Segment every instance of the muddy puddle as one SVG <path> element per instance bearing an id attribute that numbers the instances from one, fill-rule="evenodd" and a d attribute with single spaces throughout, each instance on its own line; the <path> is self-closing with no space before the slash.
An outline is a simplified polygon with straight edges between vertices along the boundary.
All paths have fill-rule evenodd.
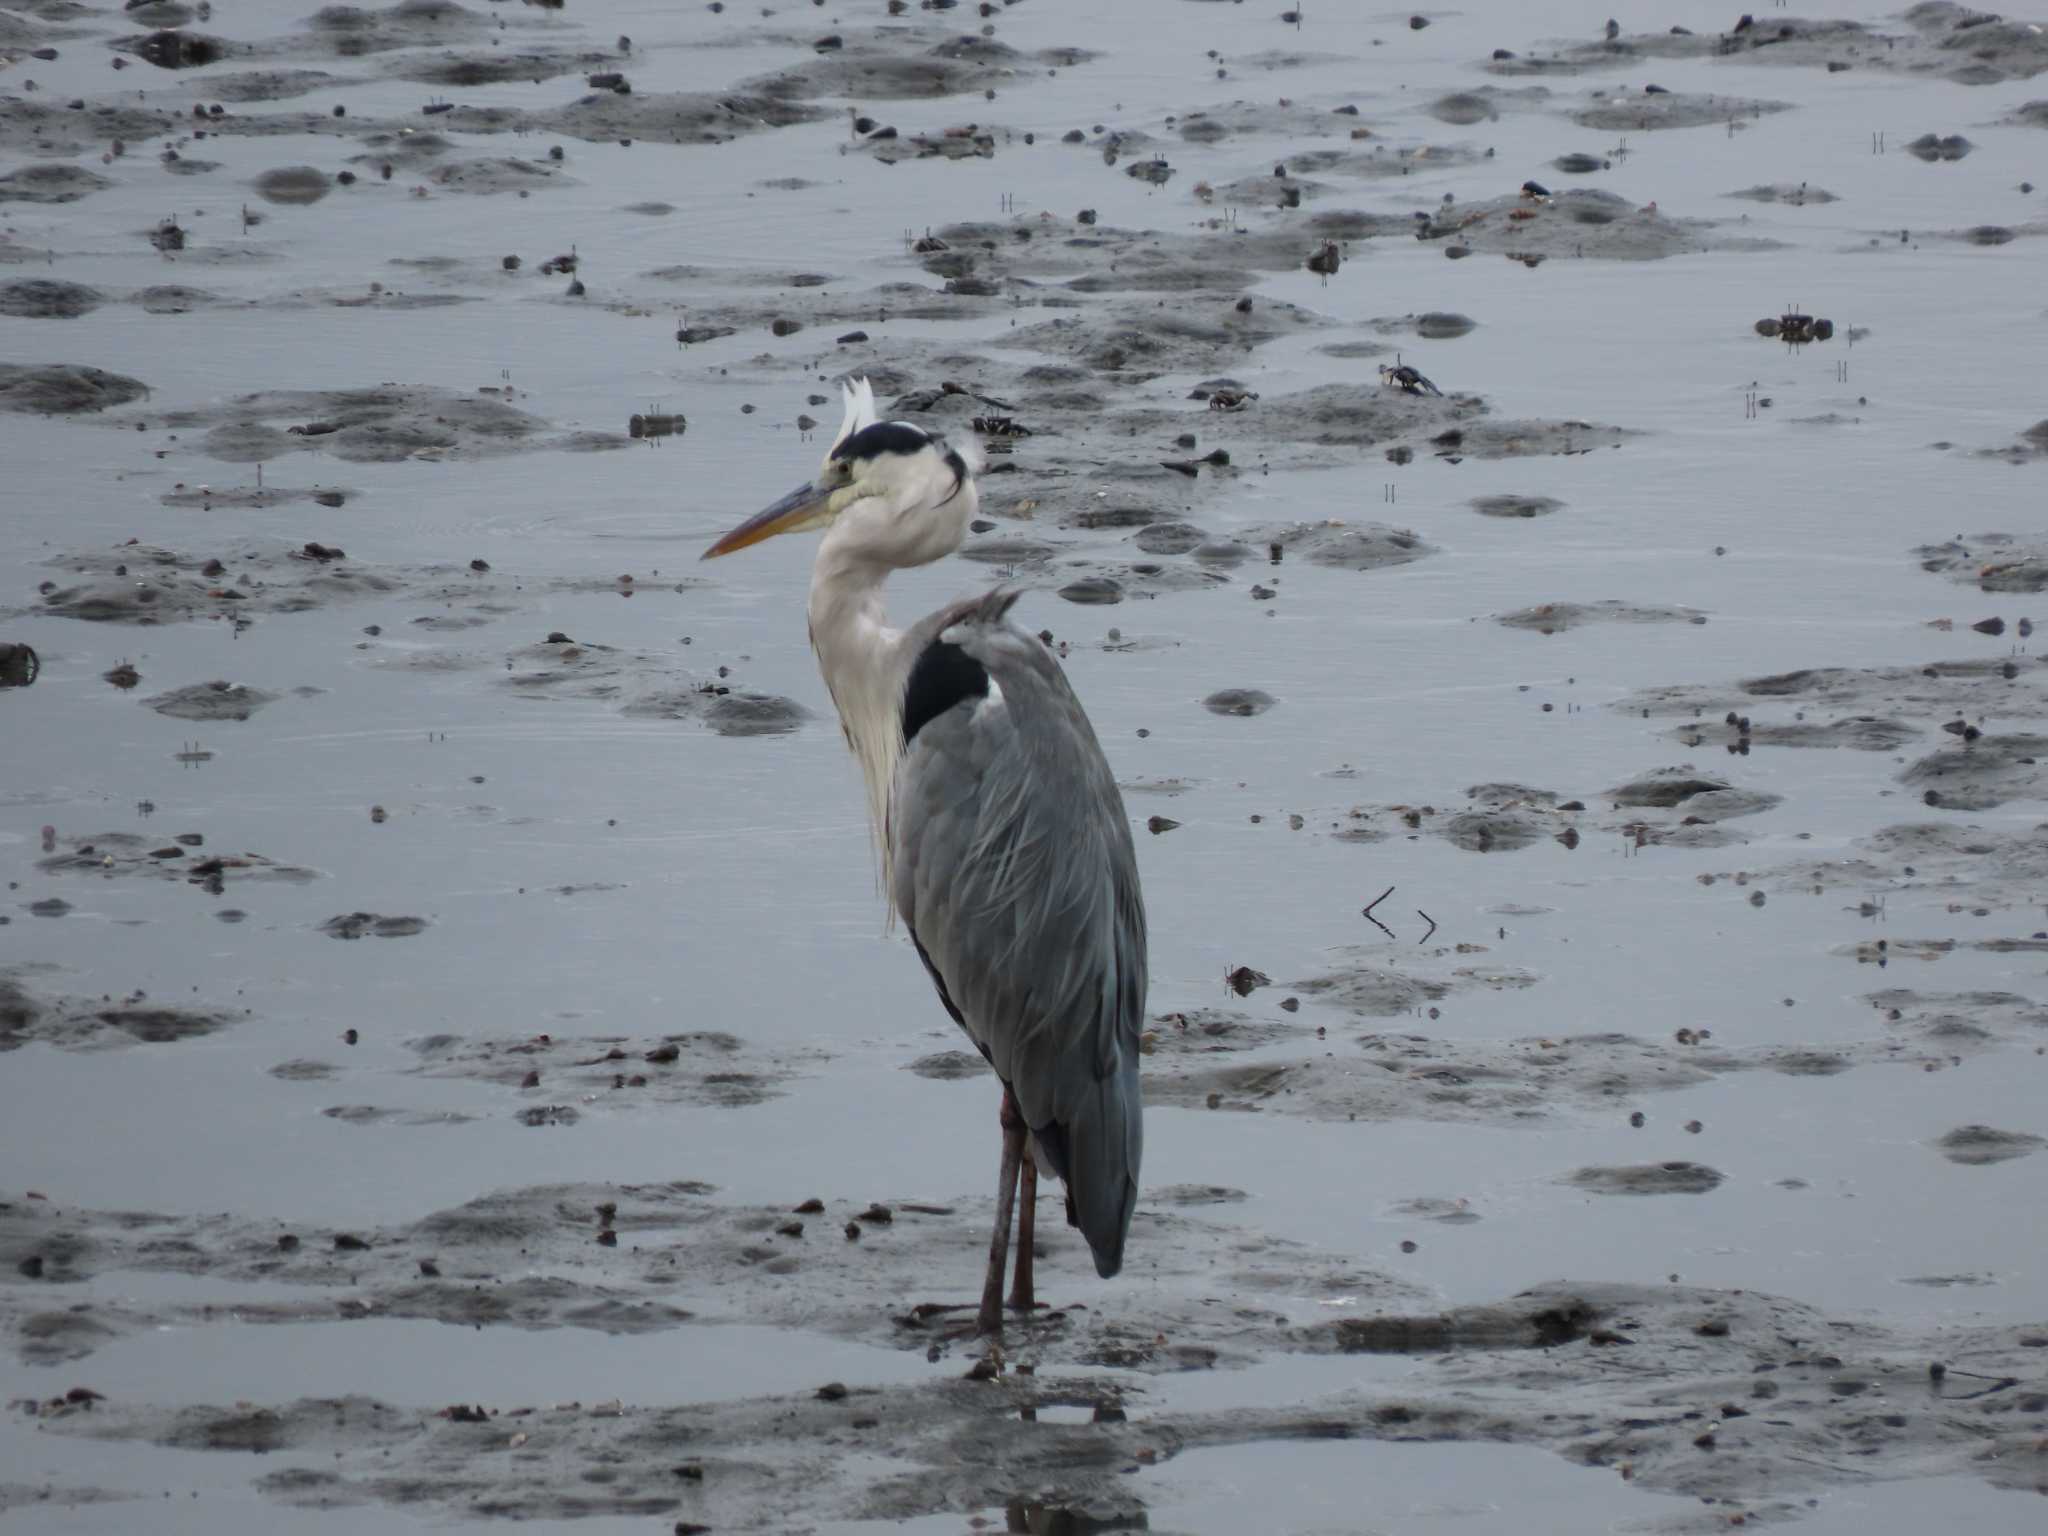
<path id="1" fill-rule="evenodd" d="M 567 1531 L 1590 1530 L 2030 1530 L 2048 1476 L 2048 1292 L 2037 1213 L 2048 1185 L 2048 708 L 2042 291 L 2048 14 L 1994 18 L 1951 5 L 1617 15 L 1570 1 L 1425 14 L 1197 3 L 604 8 L 437 0 L 348 9 L 265 1 L 0 11 L 0 1359 L 0 1513 L 25 1529 L 315 1532 L 407 1521 Z M 980 442 L 990 462 L 964 556 L 895 581 L 899 617 L 999 581 L 1062 656 L 1126 791 L 1152 919 L 1146 1184 L 1122 1277 L 1101 1282 L 1064 1226 L 1039 1232 L 1040 1309 L 990 1352 L 964 1332 L 992 1202 L 996 1098 L 876 897 L 860 791 L 804 635 L 805 541 L 702 568 L 701 548 L 814 464 L 856 373 L 902 418 Z M 1438 393 L 1383 385 L 1380 365 L 1414 367 Z"/>

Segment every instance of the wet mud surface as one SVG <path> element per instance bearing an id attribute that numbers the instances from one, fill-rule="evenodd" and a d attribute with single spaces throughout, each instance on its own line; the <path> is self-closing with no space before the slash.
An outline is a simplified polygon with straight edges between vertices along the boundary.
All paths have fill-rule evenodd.
<path id="1" fill-rule="evenodd" d="M 1404 13 L 1214 5 L 687 7 L 615 17 L 560 4 L 36 4 L 0 11 L 0 646 L 34 645 L 33 683 L 0 692 L 0 1119 L 9 1127 L 0 1210 L 0 1511 L 85 1529 L 260 1530 L 415 1516 L 465 1531 L 522 1519 L 665 1531 L 1407 1529 L 1368 1453 L 1469 1455 L 1430 1495 L 1430 1530 L 1489 1529 L 1464 1503 L 1564 1529 L 1911 1531 L 1909 1486 L 2022 1529 L 2048 1481 L 2048 1303 L 2035 1232 L 2048 1103 L 2048 678 L 2032 645 L 2048 550 L 2038 508 L 2042 17 L 1856 5 L 1843 17 Z M 991 1209 L 996 1086 L 881 919 L 857 786 L 803 630 L 806 540 L 700 569 L 702 547 L 814 466 L 837 424 L 837 382 L 866 375 L 891 415 L 982 450 L 981 511 L 957 560 L 896 578 L 897 619 L 1000 582 L 1069 670 L 1125 792 L 1153 921 L 1146 1179 L 1123 1276 L 1100 1282 L 1049 1193 L 1036 1239 L 1040 1305 L 991 1347 L 968 1330 Z M 1758 336 L 1756 317 L 1812 312 L 1840 328 L 1813 346 Z M 1382 383 L 1381 364 L 1413 366 L 1439 394 Z"/>
<path id="2" fill-rule="evenodd" d="M 261 1492 L 286 1504 L 322 1508 L 375 1505 L 474 1515 L 481 1500 L 503 1514 L 556 1519 L 603 1513 L 709 1515 L 739 1529 L 764 1528 L 797 1512 L 877 1521 L 978 1508 L 991 1472 L 1058 1505 L 1141 1507 L 1126 1470 L 1225 1445 L 1308 1436 L 1529 1438 L 1587 1466 L 1622 1467 L 1649 1489 L 1731 1501 L 1768 1519 L 1829 1480 L 1813 1463 L 1889 1454 L 2023 1488 L 2048 1400 L 2027 1385 L 2045 1335 L 2023 1327 L 1934 1327 L 1906 1336 L 1827 1316 L 1780 1297 L 1676 1287 L 1553 1284 L 1487 1305 L 1420 1311 L 1412 1288 L 1365 1272 L 1334 1272 L 1284 1245 L 1231 1243 L 1217 1254 L 1218 1228 L 1170 1208 L 1145 1218 L 1157 1245 L 1244 1294 L 1226 1345 L 1209 1344 L 1203 1304 L 1175 1304 L 1168 1273 L 1143 1311 L 1052 1306 L 1015 1329 L 1001 1371 L 969 1371 L 946 1305 L 848 1306 L 855 1298 L 913 1296 L 936 1241 L 965 1211 L 870 1205 L 859 1242 L 834 1231 L 843 1212 L 731 1207 L 703 1184 L 556 1186 L 506 1193 L 393 1230 L 305 1231 L 287 1223 L 180 1222 L 15 1204 L 0 1212 L 1 1258 L 40 1268 L 46 1284 L 82 1286 L 100 1266 L 265 1284 L 267 1294 L 305 1296 L 238 1307 L 243 1326 L 362 1328 L 413 1318 L 518 1332 L 567 1328 L 660 1340 L 716 1322 L 745 1293 L 745 1317 L 864 1339 L 937 1365 L 929 1385 L 823 1383 L 800 1393 L 685 1407 L 627 1401 L 392 1403 L 358 1396 L 159 1408 L 99 1398 L 28 1403 L 45 1433 L 209 1453 L 258 1452 L 294 1463 L 258 1474 Z M 1209 1411 L 1174 1405 L 1176 1375 L 1231 1370 L 1272 1355 L 1428 1358 L 1430 1377 L 1336 1394 L 1309 1408 Z M 27 1353 L 79 1365 L 144 1320 L 92 1305 L 17 1319 Z M 1643 1169 L 1583 1169 L 1572 1182 L 1601 1192 L 1702 1194 L 1720 1180 L 1711 1169 L 1676 1161 Z M 1374 1315 L 1330 1320 L 1287 1305 L 1305 1269 L 1373 1306 Z M 1589 1378 L 1560 1404 L 1556 1384 L 1583 1354 Z M 1979 1150 L 1999 1134 L 1971 1126 L 1946 1139 Z M 545 1253 L 549 1278 L 504 1279 Z"/>
<path id="3" fill-rule="evenodd" d="M 1662 32 L 1623 32 L 1493 64 L 1498 73 L 1569 73 L 1622 68 L 1643 60 L 1716 60 L 1729 65 L 1822 69 L 1829 73 L 1863 70 L 1942 77 L 1957 84 L 1976 87 L 2029 78 L 2048 69 L 2048 44 L 2029 21 L 2010 19 L 1947 0 L 1923 0 L 1898 13 L 1870 20 L 1743 15 L 1721 31 L 1674 26 Z"/>
<path id="4" fill-rule="evenodd" d="M 238 1016 L 227 1012 L 154 1004 L 141 997 L 88 999 L 39 997 L 15 975 L 0 975 L 0 1051 L 17 1051 L 33 1042 L 71 1051 L 97 1050 L 137 1044 L 162 1045 L 198 1038 L 231 1026 Z"/>

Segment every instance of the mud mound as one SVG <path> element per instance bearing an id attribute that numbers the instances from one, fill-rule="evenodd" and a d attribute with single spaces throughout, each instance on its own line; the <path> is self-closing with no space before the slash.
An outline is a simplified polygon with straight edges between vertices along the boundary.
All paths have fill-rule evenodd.
<path id="1" fill-rule="evenodd" d="M 2037 593 L 2048 589 L 2048 541 L 1989 532 L 1968 539 L 1958 538 L 1942 544 L 1922 546 L 1914 551 L 1924 571 L 1948 575 L 1952 580 L 1975 585 L 1982 591 L 2002 593 Z M 2044 421 L 2024 435 L 2021 442 L 2031 444 L 2039 438 L 2044 452 L 2048 452 L 2048 421 Z"/>
<path id="2" fill-rule="evenodd" d="M 0 148 L 40 158 L 102 152 L 107 141 L 116 137 L 132 142 L 185 132 L 186 122 L 173 113 L 100 103 L 76 112 L 58 104 L 11 96 L 0 100 Z"/>
<path id="3" fill-rule="evenodd" d="M 1486 853 L 1511 851 L 1530 846 L 1557 833 L 1557 822 L 1535 811 L 1518 807 L 1489 807 L 1455 813 L 1442 819 L 1434 829 L 1449 842 L 1470 852 Z"/>
<path id="4" fill-rule="evenodd" d="M 0 204 L 16 202 L 43 204 L 60 204 L 73 202 L 112 185 L 111 181 L 79 166 L 61 163 L 30 165 L 0 176 Z"/>
<path id="5" fill-rule="evenodd" d="M 923 51 L 905 51 L 879 40 L 874 43 L 850 41 L 830 50 L 817 50 L 804 62 L 745 83 L 743 88 L 776 100 L 793 101 L 835 97 L 863 100 L 930 99 L 1002 88 L 1049 68 L 1071 68 L 1094 56 L 1082 49 L 1062 48 L 1026 53 L 987 36 L 958 36 Z"/>
<path id="6" fill-rule="evenodd" d="M 620 57 L 615 53 L 538 48 L 512 50 L 450 52 L 398 60 L 391 71 L 391 77 L 425 84 L 460 88 L 521 81 L 537 84 L 563 74 L 616 69 Z"/>
<path id="7" fill-rule="evenodd" d="M 346 84 L 342 77 L 324 71 L 311 69 L 262 69 L 209 75 L 198 88 L 211 101 L 249 103 L 283 100 Z"/>
<path id="8" fill-rule="evenodd" d="M 105 301 L 105 295 L 99 290 L 81 284 L 51 279 L 23 279 L 0 284 L 0 315 L 22 318 L 76 318 L 92 311 Z"/>
<path id="9" fill-rule="evenodd" d="M 1871 715 L 1847 716 L 1824 722 L 1755 720 L 1744 714 L 1731 721 L 1725 718 L 1674 727 L 1667 733 L 1690 748 L 1712 743 L 1723 745 L 1732 753 L 1745 754 L 1754 746 L 1873 751 L 1892 751 L 1922 736 L 1922 730 L 1903 721 Z"/>
<path id="10" fill-rule="evenodd" d="M 1467 457 L 1490 458 L 1579 453 L 1621 442 L 1628 434 L 1621 430 L 1577 421 L 1488 421 L 1484 402 L 1472 395 L 1419 396 L 1377 385 L 1344 383 L 1318 386 L 1297 394 L 1261 399 L 1241 417 L 1232 417 L 1266 436 L 1330 446 L 1364 447 L 1403 442 L 1451 461 Z"/>
<path id="11" fill-rule="evenodd" d="M 1298 394 L 1259 401 L 1257 408 L 1262 427 L 1291 438 L 1332 445 L 1366 447 L 1405 438 L 1440 434 L 1483 413 L 1485 408 L 1474 396 L 1419 396 L 1376 385 L 1340 383 L 1317 386 Z"/>
<path id="12" fill-rule="evenodd" d="M 1267 547 L 1270 560 L 1292 555 L 1324 567 L 1360 571 L 1411 563 L 1435 552 L 1435 548 L 1413 531 L 1375 523 L 1352 526 L 1331 522 L 1260 525 L 1246 528 L 1238 536 L 1248 544 Z"/>
<path id="13" fill-rule="evenodd" d="M 256 51 L 248 45 L 233 43 L 221 37 L 180 29 L 160 30 L 143 36 L 117 38 L 110 46 L 163 70 L 172 71 L 190 68 L 202 68 L 232 57 L 247 56 Z"/>
<path id="14" fill-rule="evenodd" d="M 1532 630 L 1545 635 L 1596 623 L 1608 623 L 1634 625 L 1671 623 L 1706 624 L 1708 615 L 1689 608 L 1635 604 L 1612 599 L 1591 603 L 1547 603 L 1494 616 L 1495 621 L 1505 627 Z"/>
<path id="15" fill-rule="evenodd" d="M 1380 317 L 1367 322 L 1374 330 L 1383 335 L 1412 334 L 1425 339 L 1452 339 L 1466 335 L 1477 328 L 1477 322 L 1462 314 L 1437 311 L 1394 317 Z"/>
<path id="16" fill-rule="evenodd" d="M 1946 904 L 1965 892 L 1974 910 L 2034 910 L 2034 895 L 2048 875 L 2048 824 L 1994 834 L 1958 818 L 1896 825 L 1854 840 L 1843 857 L 1786 863 L 1757 873 L 1776 890 L 1841 891 L 1874 917 L 1891 897 L 1925 893 L 1928 900 Z M 1892 958 L 1893 944 L 1873 942 L 1853 949 L 1854 958 L 1883 966 Z M 1950 950 L 1940 948 L 1923 952 L 1935 958 Z"/>
<path id="17" fill-rule="evenodd" d="M 293 451 L 320 452 L 353 462 L 396 462 L 411 458 L 473 458 L 589 443 L 597 446 L 624 445 L 624 435 L 583 433 L 559 438 L 547 436 L 547 423 L 511 404 L 505 394 L 494 388 L 469 393 L 427 386 L 384 385 L 356 390 L 275 390 L 243 395 L 216 405 L 168 412 L 151 421 L 173 431 L 208 427 L 207 452 L 227 462 L 251 462 Z"/>
<path id="18" fill-rule="evenodd" d="M 1755 814 L 1782 803 L 1783 797 L 1769 792 L 1739 789 L 1725 780 L 1702 775 L 1687 766 L 1657 770 L 1605 792 L 1605 797 L 1617 808 L 1681 810 L 1689 817 L 1710 821 Z"/>
<path id="19" fill-rule="evenodd" d="M 1308 312 L 1283 303 L 1265 303 L 1246 311 L 1229 304 L 1178 306 L 1162 310 L 1156 303 L 1124 302 L 1094 307 L 1073 318 L 1052 320 L 1020 328 L 1007 338 L 1007 344 L 1063 357 L 1095 372 L 1121 374 L 1138 381 L 1169 372 L 1209 373 L 1228 366 L 1254 348 L 1279 337 L 1314 330 L 1320 322 Z"/>
<path id="20" fill-rule="evenodd" d="M 1911 30 L 1895 33 L 1851 20 L 1744 14 L 1724 31 L 1695 33 L 1683 27 L 1572 43 L 1544 56 L 1494 58 L 1485 68 L 1502 75 L 1575 75 L 1650 59 L 1712 59 L 1736 64 L 1807 68 L 1835 74 L 1853 70 L 1921 76 L 1936 74 L 1962 85 L 1983 85 L 2031 77 L 2048 68 L 2048 47 L 2036 27 L 1939 0 L 1913 6 L 1901 18 Z"/>
<path id="21" fill-rule="evenodd" d="M 1276 701 L 1270 694 L 1256 688 L 1226 688 L 1212 693 L 1203 699 L 1203 706 L 1212 713 L 1225 716 L 1246 718 L 1262 714 L 1273 707 Z"/>
<path id="22" fill-rule="evenodd" d="M 1339 210 L 1311 213 L 1284 226 L 1251 231 L 1217 218 L 1190 233 L 1108 226 L 1089 219 L 1057 220 L 972 221 L 941 226 L 932 236 L 938 247 L 921 253 L 925 271 L 953 282 L 1029 283 L 1036 286 L 1058 279 L 1078 292 L 1214 292 L 1237 299 L 1254 271 L 1295 271 L 1327 241 L 1345 242 L 1412 233 L 1414 222 L 1400 214 Z M 1156 305 L 1129 307 L 1132 318 L 1160 315 Z"/>
<path id="23" fill-rule="evenodd" d="M 448 0 L 401 0 L 396 4 L 381 10 L 338 4 L 322 7 L 300 24 L 313 35 L 312 45 L 341 57 L 354 57 L 402 48 L 451 43 L 486 37 L 497 29 L 491 18 Z"/>
<path id="24" fill-rule="evenodd" d="M 1170 132 L 1188 143 L 1210 145 L 1237 138 L 1279 136 L 1295 140 L 1349 139 L 1359 119 L 1355 108 L 1348 112 L 1341 108 L 1327 110 L 1286 101 L 1236 100 L 1200 106 L 1166 117 L 1157 124 L 1157 132 L 1117 129 L 1103 135 L 1099 127 L 1090 147 L 1106 148 L 1112 140 L 1147 146 Z"/>
<path id="25" fill-rule="evenodd" d="M 147 396 L 149 388 L 139 380 L 89 366 L 70 364 L 29 365 L 0 362 L 0 410 L 40 414 L 67 414 L 94 413 Z"/>
<path id="26" fill-rule="evenodd" d="M 767 1050 L 719 1031 L 695 1031 L 639 1038 L 620 1036 L 569 1038 L 552 1036 L 485 1039 L 433 1036 L 411 1043 L 419 1062 L 411 1073 L 426 1078 L 487 1082 L 541 1097 L 564 1096 L 577 1103 L 602 1105 L 611 1114 L 684 1105 L 740 1109 L 784 1096 L 793 1081 L 814 1071 L 826 1058 L 818 1052 Z"/>
<path id="27" fill-rule="evenodd" d="M 1617 834 L 1645 831 L 1638 819 L 1621 818 L 1604 825 L 1591 820 L 1584 800 L 1511 782 L 1469 786 L 1463 793 L 1468 805 L 1461 807 L 1403 803 L 1355 803 L 1318 812 L 1313 819 L 1340 841 L 1376 841 L 1394 834 L 1438 836 L 1467 852 L 1507 853 L 1553 840 L 1570 850 L 1579 846 L 1583 831 L 1595 828 Z M 1407 920 L 1396 914 L 1374 914 L 1398 929 Z M 1490 974 L 1474 969 L 1472 977 Z M 1349 777 L 1348 770 L 1332 776 Z"/>
<path id="28" fill-rule="evenodd" d="M 1415 224 L 1417 238 L 1444 241 L 1470 252 L 1504 255 L 1533 264 L 1552 257 L 1642 261 L 1657 260 L 1688 252 L 1766 250 L 1778 242 L 1728 230 L 1719 221 L 1668 217 L 1653 204 L 1640 206 L 1603 189 L 1576 186 L 1541 202 L 1513 195 L 1439 209 L 1429 221 Z"/>
<path id="29" fill-rule="evenodd" d="M 2027 79 L 2048 70 L 2048 32 L 2037 23 L 2006 18 L 1946 0 L 1924 0 L 1905 11 L 1904 18 L 1936 52 L 1948 61 L 1947 77 L 1963 84 L 1990 84 L 2007 79 Z"/>
<path id="30" fill-rule="evenodd" d="M 1498 119 L 1499 113 L 1491 90 L 1474 92 L 1455 92 L 1439 98 L 1430 104 L 1426 111 L 1440 121 L 1459 126 L 1467 126 Z"/>
<path id="31" fill-rule="evenodd" d="M 430 184 L 445 190 L 483 195 L 532 190 L 571 181 L 551 164 L 510 157 L 487 157 L 438 166 L 429 177 Z"/>
<path id="32" fill-rule="evenodd" d="M 1793 109 L 1792 102 L 1665 91 L 1654 94 L 1596 93 L 1591 101 L 1569 112 L 1571 120 L 1583 127 L 1625 132 L 1637 132 L 1736 124 Z"/>
<path id="33" fill-rule="evenodd" d="M 640 718 L 685 720 L 706 726 L 719 735 L 741 737 L 780 735 L 796 731 L 811 718 L 811 712 L 791 699 L 741 688 L 722 678 L 677 683 L 674 657 L 558 637 L 518 649 L 502 662 L 501 684 L 528 697 L 568 697 L 622 702 L 622 713 Z"/>
<path id="34" fill-rule="evenodd" d="M 342 553 L 320 545 L 325 554 L 312 554 L 302 547 L 258 543 L 236 551 L 233 564 L 209 555 L 180 553 L 156 546 L 126 544 L 109 551 L 84 551 L 52 558 L 48 565 L 72 578 L 72 585 L 45 582 L 38 611 L 89 621 L 149 625 L 206 617 L 241 620 L 260 614 L 297 612 L 332 601 L 345 601 L 409 590 L 432 592 L 443 571 L 383 572 L 352 564 Z"/>
<path id="35" fill-rule="evenodd" d="M 1569 1176 L 1566 1182 L 1593 1193 L 1616 1195 L 1701 1194 L 1710 1192 L 1724 1182 L 1725 1175 L 1704 1165 L 1682 1161 L 1620 1167 L 1591 1167 L 1580 1169 Z"/>
<path id="36" fill-rule="evenodd" d="M 2048 736 L 2018 733 L 1990 735 L 1935 750 L 1912 763 L 1898 776 L 1901 783 L 1921 790 L 1923 802 L 1932 807 L 1956 811 L 1986 810 L 2019 799 L 2048 799 Z"/>
<path id="37" fill-rule="evenodd" d="M 2040 712 L 2048 707 L 2048 663 L 2038 657 L 2003 656 L 1978 660 L 1939 660 L 1920 667 L 1807 668 L 1716 685 L 1682 685 L 1643 690 L 1616 701 L 1613 708 L 1644 717 L 1689 716 L 1701 731 L 1711 734 L 1713 721 L 1725 724 L 1730 713 L 1760 728 L 1767 717 L 1751 714 L 1761 705 L 1796 712 L 1796 718 L 1776 720 L 1773 724 L 1826 726 L 1833 722 L 1806 722 L 1805 714 L 1824 708 L 1840 718 L 1947 724 L 1951 719 Z"/>
<path id="38" fill-rule="evenodd" d="M 306 206 L 322 200 L 333 190 L 334 183 L 326 173 L 314 167 L 301 165 L 273 169 L 258 176 L 253 184 L 259 196 L 270 203 L 291 206 Z"/>
<path id="39" fill-rule="evenodd" d="M 1824 189 L 1803 182 L 1795 184 L 1787 183 L 1761 184 L 1739 191 L 1726 194 L 1728 197 L 1763 203 L 1793 206 L 1824 205 L 1840 200 L 1836 195 Z"/>
<path id="40" fill-rule="evenodd" d="M 550 132 L 594 142 L 615 142 L 628 139 L 663 144 L 710 144 L 745 134 L 817 120 L 830 114 L 792 100 L 763 93 L 619 93 L 605 89 L 585 96 L 572 103 L 510 120 L 484 115 L 479 109 L 459 108 L 447 117 L 448 127 L 463 132 L 502 131 L 525 123 L 535 131 Z"/>
<path id="41" fill-rule="evenodd" d="M 627 716 L 697 721 L 720 735 L 742 737 L 790 734 L 812 718 L 810 712 L 794 701 L 780 696 L 731 689 L 716 683 L 706 683 L 646 695 L 623 707 Z"/>
<path id="42" fill-rule="evenodd" d="M 139 995 L 118 1001 L 112 999 L 40 998 L 27 991 L 16 976 L 0 970 L 0 1053 L 13 1051 L 33 1042 L 69 1051 L 100 1050 L 132 1046 L 168 1044 L 212 1034 L 249 1015 L 147 1002 Z"/>
<path id="43" fill-rule="evenodd" d="M 1468 504 L 1477 512 L 1487 517 L 1531 519 L 1549 515 L 1562 509 L 1565 504 L 1555 498 L 1535 495 L 1499 494 L 1475 498 Z"/>
<path id="44" fill-rule="evenodd" d="M 141 701 L 144 706 L 168 717 L 201 722 L 246 721 L 265 706 L 279 698 L 276 694 L 220 680 L 175 689 Z"/>
<path id="45" fill-rule="evenodd" d="M 128 300 L 149 314 L 181 314 L 230 302 L 209 291 L 182 284 L 157 284 L 137 290 L 128 296 Z"/>
<path id="46" fill-rule="evenodd" d="M 331 937 L 346 940 L 358 940 L 365 937 L 381 938 L 415 936 L 430 926 L 427 919 L 408 915 L 383 915 L 363 910 L 332 917 L 319 925 L 319 931 Z"/>
<path id="47" fill-rule="evenodd" d="M 207 850 L 201 834 L 183 834 L 162 843 L 130 833 L 107 832 L 85 837 L 62 839 L 63 849 L 39 859 L 35 867 L 42 873 L 92 875 L 104 879 L 139 877 L 188 883 L 218 894 L 218 888 L 231 881 L 307 883 L 320 877 L 317 871 L 273 860 L 251 852 Z"/>
<path id="48" fill-rule="evenodd" d="M 1933 1144 L 1952 1163 L 1970 1166 L 1990 1165 L 2026 1156 L 2048 1146 L 2048 1139 L 2029 1133 L 2005 1131 L 1982 1125 L 1968 1125 L 1948 1131 Z"/>
<path id="49" fill-rule="evenodd" d="M 1967 157 L 1975 148 L 1973 143 L 1959 134 L 1940 135 L 1925 133 L 1905 145 L 1907 152 L 1923 162 L 1934 163 L 1959 161 Z"/>

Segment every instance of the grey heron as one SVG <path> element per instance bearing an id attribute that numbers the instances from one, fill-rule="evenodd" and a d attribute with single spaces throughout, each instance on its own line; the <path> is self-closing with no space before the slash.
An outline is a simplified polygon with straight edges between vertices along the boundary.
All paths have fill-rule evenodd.
<path id="1" fill-rule="evenodd" d="M 1381 364 L 1378 370 L 1383 386 L 1397 388 L 1409 394 L 1442 396 L 1442 392 L 1434 383 L 1412 366 L 1403 364 L 1393 365 Z"/>
<path id="2" fill-rule="evenodd" d="M 977 1322 L 981 1333 L 1000 1332 L 1012 1199 L 1018 1202 L 1018 1251 L 1010 1307 L 1030 1310 L 1038 1165 L 1066 1181 L 1068 1222 L 1082 1231 L 1101 1277 L 1119 1272 L 1137 1195 L 1143 1135 L 1137 1058 L 1147 987 L 1147 931 L 1133 843 L 1118 787 L 1085 712 L 1048 647 L 1006 618 L 1018 594 L 1001 590 L 951 603 L 901 632 L 887 625 L 881 590 L 890 571 L 928 564 L 958 550 L 977 505 L 978 454 L 904 421 L 880 422 L 868 380 L 844 386 L 846 416 L 817 476 L 726 534 L 703 557 L 721 556 L 784 533 L 823 528 L 807 600 L 810 640 L 866 785 L 883 886 L 949 1012 L 1001 1078 L 1003 1147 L 995 1223 Z"/>

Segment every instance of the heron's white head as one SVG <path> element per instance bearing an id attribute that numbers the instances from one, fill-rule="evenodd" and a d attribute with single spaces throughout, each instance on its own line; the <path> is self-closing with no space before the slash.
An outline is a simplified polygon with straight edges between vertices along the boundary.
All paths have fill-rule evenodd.
<path id="1" fill-rule="evenodd" d="M 850 554 L 894 569 L 927 564 L 957 550 L 979 503 L 974 479 L 980 468 L 979 454 L 970 446 L 956 446 L 909 422 L 878 422 L 871 386 L 865 378 L 843 388 L 847 416 L 817 476 L 729 532 L 704 553 L 708 560 L 782 534 L 826 527 L 828 544 Z"/>

